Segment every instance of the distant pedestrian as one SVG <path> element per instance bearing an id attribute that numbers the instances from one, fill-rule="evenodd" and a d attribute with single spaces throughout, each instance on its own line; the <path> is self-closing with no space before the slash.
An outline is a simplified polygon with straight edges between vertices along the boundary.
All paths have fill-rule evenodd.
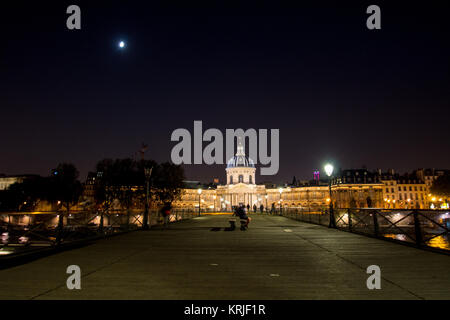
<path id="1" fill-rule="evenodd" d="M 253 210 L 255 214 L 257 211 L 257 207 L 255 203 L 253 206 Z"/>
<path id="2" fill-rule="evenodd" d="M 370 196 L 368 196 L 366 200 L 367 204 L 368 209 L 369 208 L 372 208 L 372 200 Z"/>
<path id="3" fill-rule="evenodd" d="M 250 206 L 251 205 L 247 204 L 247 212 L 250 212 Z"/>
<path id="4" fill-rule="evenodd" d="M 161 210 L 161 214 L 163 218 L 165 228 L 166 227 L 167 227 L 170 220 L 171 209 L 171 205 L 170 203 L 166 203 L 162 208 Z"/>
<path id="5" fill-rule="evenodd" d="M 260 213 L 263 213 L 264 209 L 264 207 L 261 203 L 260 208 Z"/>

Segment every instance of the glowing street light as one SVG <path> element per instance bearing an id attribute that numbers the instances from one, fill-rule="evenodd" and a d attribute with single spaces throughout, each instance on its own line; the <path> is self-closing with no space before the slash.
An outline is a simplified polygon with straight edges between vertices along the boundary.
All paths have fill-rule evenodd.
<path id="1" fill-rule="evenodd" d="M 282 201 L 281 196 L 283 192 L 283 188 L 280 187 L 278 190 L 280 194 L 280 198 L 279 202 L 280 206 L 280 216 L 282 213 Z"/>
<path id="2" fill-rule="evenodd" d="M 197 192 L 199 196 L 199 210 L 198 214 L 200 217 L 201 207 L 201 200 L 200 202 L 201 198 L 202 190 L 200 187 L 197 191 Z"/>
<path id="3" fill-rule="evenodd" d="M 334 169 L 333 165 L 328 163 L 328 164 L 325 165 L 324 168 L 326 174 L 329 178 L 329 197 L 330 199 L 329 204 L 330 218 L 330 222 L 329 227 L 331 227 L 335 228 L 336 226 L 336 224 L 333 209 L 333 205 L 331 188 L 332 176 Z"/>
<path id="4" fill-rule="evenodd" d="M 265 197 L 266 203 L 265 209 L 266 207 L 266 213 L 268 211 L 268 207 L 267 209 L 268 203 L 268 196 L 266 193 Z"/>
<path id="5" fill-rule="evenodd" d="M 328 177 L 331 177 L 332 174 L 334 169 L 333 165 L 329 164 L 326 164 L 324 168 L 325 169 L 325 173 L 326 173 Z"/>

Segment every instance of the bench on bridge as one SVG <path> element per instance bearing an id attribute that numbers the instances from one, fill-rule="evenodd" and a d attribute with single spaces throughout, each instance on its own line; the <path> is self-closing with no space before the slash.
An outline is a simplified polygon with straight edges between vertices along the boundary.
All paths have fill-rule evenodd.
<path id="1" fill-rule="evenodd" d="M 231 230 L 235 230 L 236 226 L 236 222 L 237 218 L 230 218 L 229 220 L 230 228 Z M 240 230 L 246 230 L 247 228 L 246 223 L 247 225 L 247 220 L 245 219 L 239 219 L 241 225 Z"/>

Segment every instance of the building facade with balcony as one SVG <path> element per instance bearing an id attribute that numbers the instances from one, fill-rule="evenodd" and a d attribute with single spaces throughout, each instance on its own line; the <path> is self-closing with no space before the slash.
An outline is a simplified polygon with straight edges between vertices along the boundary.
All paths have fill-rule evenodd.
<path id="1" fill-rule="evenodd" d="M 418 175 L 416 171 L 411 174 L 397 175 L 392 169 L 387 172 L 379 174 L 384 185 L 383 190 L 383 195 L 384 207 L 388 209 L 425 209 L 430 208 L 429 196 L 428 195 L 432 182 L 429 184 L 423 179 L 424 175 Z"/>

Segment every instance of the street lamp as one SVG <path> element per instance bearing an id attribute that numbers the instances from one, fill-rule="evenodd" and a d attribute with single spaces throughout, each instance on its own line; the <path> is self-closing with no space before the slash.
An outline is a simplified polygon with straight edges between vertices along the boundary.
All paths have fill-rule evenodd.
<path id="1" fill-rule="evenodd" d="M 148 230 L 149 228 L 148 220 L 149 216 L 149 184 L 152 172 L 153 167 L 149 168 L 144 168 L 144 171 L 146 183 L 146 195 L 145 210 L 143 220 L 142 230 Z"/>
<path id="2" fill-rule="evenodd" d="M 268 196 L 266 193 L 265 197 L 266 201 L 266 207 L 265 208 L 267 213 L 268 209 L 267 207 L 268 205 Z"/>
<path id="3" fill-rule="evenodd" d="M 216 195 L 213 195 L 214 205 L 214 213 L 216 210 Z"/>
<path id="4" fill-rule="evenodd" d="M 280 216 L 282 213 L 282 202 L 281 195 L 282 197 L 283 188 L 280 187 L 278 190 L 280 194 L 280 201 L 279 199 L 280 207 Z"/>
<path id="5" fill-rule="evenodd" d="M 329 206 L 330 216 L 330 222 L 329 227 L 331 227 L 335 228 L 336 226 L 335 218 L 334 216 L 333 205 L 331 187 L 332 176 L 334 169 L 334 168 L 332 164 L 326 164 L 324 168 L 325 170 L 325 172 L 329 178 L 329 194 L 330 202 Z"/>
<path id="6" fill-rule="evenodd" d="M 324 168 L 326 173 L 328 177 L 331 177 L 332 174 L 334 169 L 333 165 L 329 164 L 326 164 Z"/>
<path id="7" fill-rule="evenodd" d="M 200 187 L 197 191 L 199 196 L 199 202 L 198 206 L 199 204 L 199 209 L 198 214 L 200 217 L 201 208 L 201 204 L 200 200 L 201 198 L 202 190 Z"/>

